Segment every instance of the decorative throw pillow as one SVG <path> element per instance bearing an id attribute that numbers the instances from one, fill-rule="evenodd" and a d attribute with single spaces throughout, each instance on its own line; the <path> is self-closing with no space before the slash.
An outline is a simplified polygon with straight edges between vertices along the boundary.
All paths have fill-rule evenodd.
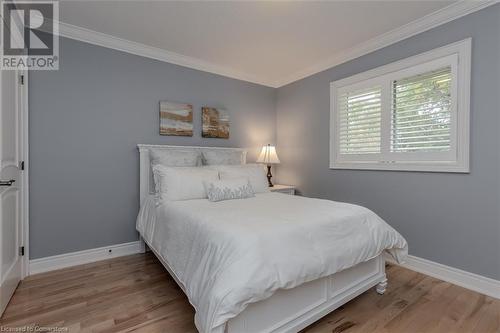
<path id="1" fill-rule="evenodd" d="M 215 167 L 219 170 L 220 179 L 222 180 L 238 178 L 246 178 L 250 183 L 255 193 L 262 193 L 269 192 L 268 181 L 267 182 L 266 172 L 263 165 L 255 164 L 246 164 L 244 165 L 223 165 Z"/>
<path id="2" fill-rule="evenodd" d="M 203 165 L 240 165 L 245 163 L 245 151 L 228 151 L 221 149 L 219 150 L 216 149 L 212 150 L 202 150 L 202 159 Z"/>
<path id="3" fill-rule="evenodd" d="M 158 190 L 157 199 L 162 200 L 168 200 L 175 201 L 179 200 L 200 199 L 207 198 L 204 183 L 206 181 L 214 181 L 218 180 L 218 172 L 216 169 L 209 167 L 166 167 L 162 165 L 154 165 L 152 168 L 155 176 L 156 186 Z"/>
<path id="4" fill-rule="evenodd" d="M 248 179 L 244 178 L 237 178 L 233 179 L 213 181 L 204 181 L 205 188 L 209 201 L 216 202 L 225 200 L 240 199 L 250 198 L 255 196 L 253 189 Z"/>

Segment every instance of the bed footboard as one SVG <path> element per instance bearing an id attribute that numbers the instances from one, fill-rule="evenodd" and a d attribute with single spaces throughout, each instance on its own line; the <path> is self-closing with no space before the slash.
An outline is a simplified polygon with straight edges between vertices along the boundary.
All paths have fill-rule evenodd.
<path id="1" fill-rule="evenodd" d="M 378 293 L 383 294 L 387 286 L 387 280 L 385 274 L 385 262 L 382 254 L 373 259 L 327 277 L 312 281 L 291 289 L 277 291 L 274 295 L 267 299 L 250 305 L 238 316 L 228 321 L 224 330 L 221 326 L 221 332 L 233 333 L 270 332 L 278 333 L 289 332 L 296 332 L 306 327 L 365 291 L 375 286 Z"/>
<path id="2" fill-rule="evenodd" d="M 281 289 L 268 299 L 251 304 L 239 315 L 213 330 L 212 333 L 262 333 L 266 332 L 279 333 L 294 333 L 308 326 L 369 289 L 376 286 L 376 292 L 383 295 L 387 286 L 384 255 L 382 254 L 370 260 L 329 276 L 312 281 L 291 289 Z M 154 249 L 149 246 L 147 240 L 144 245 L 152 251 L 184 292 L 184 287 L 177 279 L 170 267 Z"/>

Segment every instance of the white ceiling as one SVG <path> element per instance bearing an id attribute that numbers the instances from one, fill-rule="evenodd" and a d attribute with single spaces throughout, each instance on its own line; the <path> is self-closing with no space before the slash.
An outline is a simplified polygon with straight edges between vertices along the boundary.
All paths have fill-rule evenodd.
<path id="1" fill-rule="evenodd" d="M 335 57 L 358 45 L 412 22 L 451 4 L 451 1 L 373 1 L 287 2 L 283 1 L 267 2 L 216 2 L 118 1 L 60 1 L 60 20 L 66 23 L 168 51 L 251 77 L 260 82 L 266 82 L 273 86 Z"/>

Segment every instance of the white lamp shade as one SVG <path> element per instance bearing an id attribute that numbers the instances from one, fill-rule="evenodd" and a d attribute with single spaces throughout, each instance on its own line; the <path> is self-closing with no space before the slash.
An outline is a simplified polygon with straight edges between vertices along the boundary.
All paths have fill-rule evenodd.
<path id="1" fill-rule="evenodd" d="M 278 164 L 281 162 L 280 161 L 276 152 L 275 146 L 267 145 L 262 148 L 262 149 L 260 154 L 257 160 L 257 163 L 272 164 Z"/>

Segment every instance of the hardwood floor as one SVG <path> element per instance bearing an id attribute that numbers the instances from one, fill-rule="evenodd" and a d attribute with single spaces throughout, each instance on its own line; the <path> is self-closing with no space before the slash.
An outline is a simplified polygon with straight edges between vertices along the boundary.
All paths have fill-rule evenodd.
<path id="1" fill-rule="evenodd" d="M 21 283 L 0 321 L 0 331 L 4 332 L 6 328 L 22 327 L 28 325 L 36 325 L 46 327 L 58 327 L 60 332 L 154 332 L 183 333 L 196 332 L 193 322 L 194 311 L 180 289 L 152 254 L 139 254 L 32 276 Z M 370 290 L 304 330 L 308 333 L 400 332 L 479 332 L 500 332 L 500 301 L 436 279 L 395 266 L 388 266 L 389 287 L 385 295 L 381 296 Z"/>

